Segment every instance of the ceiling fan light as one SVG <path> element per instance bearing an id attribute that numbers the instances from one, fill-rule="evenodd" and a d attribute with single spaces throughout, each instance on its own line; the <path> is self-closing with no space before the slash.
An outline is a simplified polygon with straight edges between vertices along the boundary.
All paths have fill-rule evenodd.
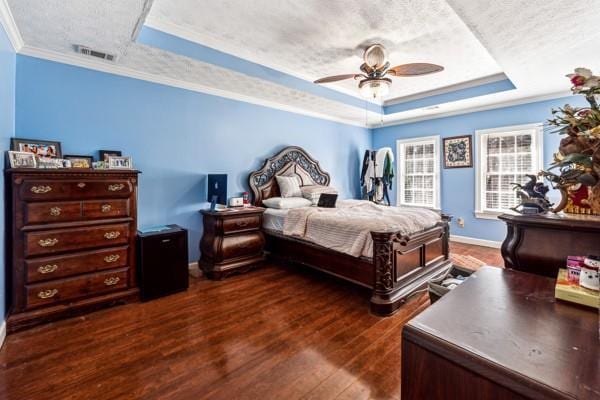
<path id="1" fill-rule="evenodd" d="M 387 79 L 370 79 L 362 81 L 359 85 L 360 92 L 363 97 L 368 98 L 375 99 L 385 97 L 389 93 L 391 82 L 391 80 Z"/>

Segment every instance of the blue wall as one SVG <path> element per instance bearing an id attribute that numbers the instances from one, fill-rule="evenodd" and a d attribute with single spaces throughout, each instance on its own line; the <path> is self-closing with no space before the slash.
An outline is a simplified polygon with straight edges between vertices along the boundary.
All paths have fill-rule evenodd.
<path id="1" fill-rule="evenodd" d="M 474 134 L 476 130 L 515 125 L 544 122 L 551 117 L 551 109 L 556 107 L 563 106 L 567 103 L 583 106 L 585 101 L 582 96 L 569 97 L 502 108 L 486 111 L 477 112 L 407 124 L 374 129 L 373 134 L 373 145 L 375 149 L 386 146 L 392 147 L 396 151 L 396 139 L 435 135 L 446 137 L 467 134 Z M 495 241 L 502 241 L 505 236 L 505 225 L 499 221 L 479 219 L 474 217 L 475 201 L 475 168 L 449 169 L 442 169 L 441 180 L 441 188 L 442 210 L 454 216 L 451 233 L 456 235 Z M 560 135 L 544 133 L 544 162 L 547 166 L 552 160 L 553 153 L 557 151 L 560 139 Z M 456 225 L 456 220 L 459 216 L 465 219 L 465 228 L 461 228 Z M 396 188 L 394 188 L 391 197 L 393 205 L 396 200 Z"/>
<path id="2" fill-rule="evenodd" d="M 0 154 L 4 154 L 9 149 L 10 139 L 14 135 L 15 119 L 15 52 L 2 26 L 0 24 Z M 4 239 L 5 233 L 4 228 L 5 224 L 4 217 L 4 212 L 1 212 L 0 218 L 2 229 L 0 229 L 0 299 L 5 298 L 5 243 Z M 0 316 L 0 320 L 4 320 L 5 312 L 5 305 L 4 301 L 0 300 Z M 0 196 L 0 208 L 4 211 L 4 196 Z M 4 188 L 4 175 L 0 175 L 0 187 Z"/>
<path id="3" fill-rule="evenodd" d="M 17 59 L 16 135 L 20 137 L 61 141 L 64 154 L 96 155 L 99 149 L 119 150 L 133 157 L 134 167 L 142 171 L 139 183 L 139 226 L 176 223 L 190 230 L 190 260 L 195 261 L 199 255 L 198 244 L 201 234 L 201 220 L 198 210 L 206 206 L 206 173 L 229 173 L 229 197 L 247 189 L 246 181 L 249 172 L 260 167 L 265 158 L 287 145 L 300 145 L 313 155 L 332 176 L 332 184 L 340 190 L 343 197 L 356 197 L 359 193 L 359 166 L 364 150 L 371 147 L 371 133 L 368 129 L 341 124 L 227 99 L 19 55 Z"/>

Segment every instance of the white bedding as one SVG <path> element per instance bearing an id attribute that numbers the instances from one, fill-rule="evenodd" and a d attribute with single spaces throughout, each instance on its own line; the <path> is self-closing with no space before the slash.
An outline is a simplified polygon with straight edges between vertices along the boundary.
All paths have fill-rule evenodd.
<path id="1" fill-rule="evenodd" d="M 263 228 L 281 233 L 282 234 L 286 216 L 290 209 L 283 209 L 267 208 L 263 215 Z"/>
<path id="2" fill-rule="evenodd" d="M 440 214 L 429 209 L 408 207 L 394 207 L 380 206 L 368 201 L 358 200 L 343 200 L 337 202 L 337 208 L 306 207 L 287 210 L 266 210 L 263 224 L 264 228 L 281 231 L 281 224 L 283 220 L 283 234 L 295 237 L 347 254 L 357 257 L 361 256 L 372 257 L 373 249 L 373 244 L 370 231 L 392 231 L 407 235 L 433 227 L 441 220 Z"/>

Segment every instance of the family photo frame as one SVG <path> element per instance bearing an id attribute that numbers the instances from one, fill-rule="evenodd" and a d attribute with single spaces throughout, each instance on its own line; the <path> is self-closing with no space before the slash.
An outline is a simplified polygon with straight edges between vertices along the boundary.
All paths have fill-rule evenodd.
<path id="1" fill-rule="evenodd" d="M 128 156 L 109 156 L 108 159 L 108 168 L 111 169 L 133 169 L 132 160 L 132 158 Z"/>
<path id="2" fill-rule="evenodd" d="M 11 150 L 14 151 L 31 153 L 38 157 L 57 158 L 62 158 L 61 142 L 56 141 L 52 141 L 32 139 L 16 138 L 11 138 Z"/>

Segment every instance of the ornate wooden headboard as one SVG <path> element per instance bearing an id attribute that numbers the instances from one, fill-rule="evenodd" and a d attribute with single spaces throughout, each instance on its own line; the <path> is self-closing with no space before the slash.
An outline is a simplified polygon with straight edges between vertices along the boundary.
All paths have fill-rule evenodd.
<path id="1" fill-rule="evenodd" d="M 249 176 L 249 184 L 253 197 L 253 204 L 257 206 L 262 206 L 262 201 L 269 198 L 280 196 L 280 192 L 275 177 L 279 175 L 287 176 L 296 175 L 300 177 L 303 185 L 321 185 L 328 186 L 330 182 L 330 175 L 321 169 L 319 162 L 314 159 L 302 148 L 295 146 L 291 146 L 285 148 L 272 157 L 265 160 L 264 164 L 259 170 L 252 172 Z"/>

